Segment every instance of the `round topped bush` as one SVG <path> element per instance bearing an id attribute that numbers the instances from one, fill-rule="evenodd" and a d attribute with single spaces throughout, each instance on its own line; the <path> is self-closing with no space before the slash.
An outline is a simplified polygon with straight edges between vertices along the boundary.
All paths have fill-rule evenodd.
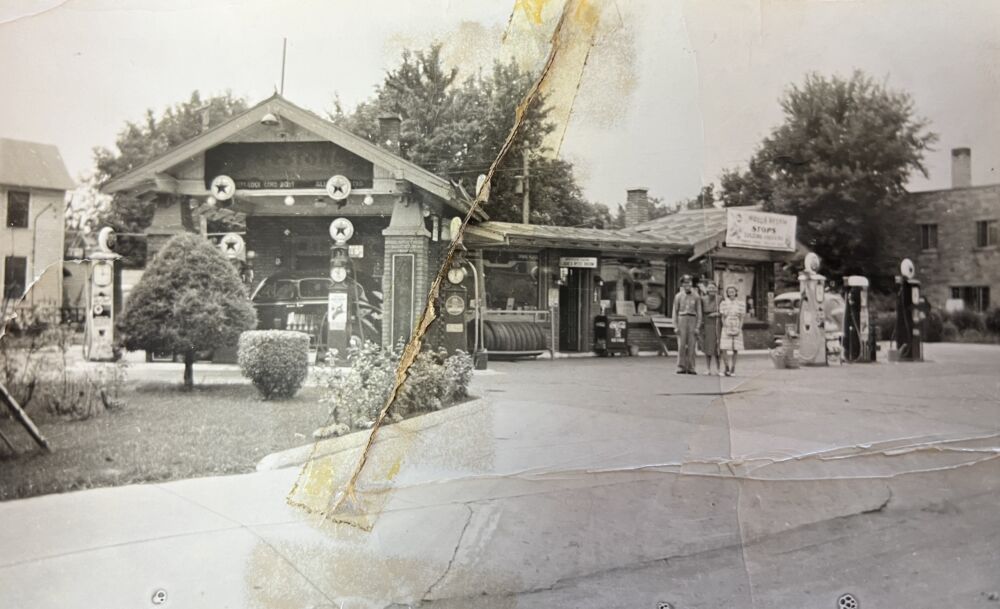
<path id="1" fill-rule="evenodd" d="M 309 336 L 301 332 L 276 330 L 246 331 L 239 336 L 238 360 L 242 374 L 249 378 L 265 399 L 292 397 L 302 386 L 308 373 L 309 344 L 310 340 Z"/>

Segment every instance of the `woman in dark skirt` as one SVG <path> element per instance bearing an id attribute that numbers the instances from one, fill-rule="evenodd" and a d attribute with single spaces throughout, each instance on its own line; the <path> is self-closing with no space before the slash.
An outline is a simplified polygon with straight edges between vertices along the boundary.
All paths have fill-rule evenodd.
<path id="1" fill-rule="evenodd" d="M 706 287 L 706 294 L 702 297 L 703 315 L 702 350 L 706 357 L 708 368 L 708 374 L 713 374 L 712 369 L 713 357 L 715 362 L 715 375 L 721 375 L 720 356 L 720 346 L 719 341 L 721 326 L 721 320 L 719 308 L 718 286 L 713 282 L 709 282 Z"/>

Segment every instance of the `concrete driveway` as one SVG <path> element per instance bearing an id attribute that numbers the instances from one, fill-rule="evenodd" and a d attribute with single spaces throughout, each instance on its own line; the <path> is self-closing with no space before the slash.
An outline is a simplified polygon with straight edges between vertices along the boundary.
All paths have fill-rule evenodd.
<path id="1" fill-rule="evenodd" d="M 675 376 L 665 358 L 563 360 L 498 364 L 473 382 L 482 399 L 382 429 L 352 497 L 339 495 L 368 438 L 359 434 L 268 457 L 255 474 L 79 492 L 0 504 L 0 607 L 592 607 L 836 607 L 841 595 L 850 594 L 864 607 L 998 607 L 1000 560 L 1000 464 L 996 458 L 1000 425 L 1000 347 L 930 345 L 927 363 L 774 370 L 764 357 L 742 361 L 740 378 Z"/>

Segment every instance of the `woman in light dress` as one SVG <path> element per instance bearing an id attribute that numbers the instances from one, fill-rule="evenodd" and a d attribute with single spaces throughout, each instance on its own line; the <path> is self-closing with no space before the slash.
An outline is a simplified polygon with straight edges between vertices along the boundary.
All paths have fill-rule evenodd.
<path id="1" fill-rule="evenodd" d="M 725 375 L 730 376 L 734 374 L 738 352 L 744 350 L 743 337 L 743 325 L 746 314 L 746 306 L 739 298 L 738 289 L 734 286 L 728 286 L 725 291 L 726 297 L 719 305 L 719 312 L 721 319 L 721 326 L 720 347 L 725 368 Z"/>
<path id="2" fill-rule="evenodd" d="M 713 375 L 713 358 L 715 363 L 715 375 L 722 375 L 720 359 L 719 342 L 721 326 L 721 316 L 719 312 L 719 306 L 720 302 L 717 285 L 713 282 L 707 282 L 706 293 L 702 298 L 703 324 L 701 343 L 702 350 L 706 357 L 709 375 Z"/>

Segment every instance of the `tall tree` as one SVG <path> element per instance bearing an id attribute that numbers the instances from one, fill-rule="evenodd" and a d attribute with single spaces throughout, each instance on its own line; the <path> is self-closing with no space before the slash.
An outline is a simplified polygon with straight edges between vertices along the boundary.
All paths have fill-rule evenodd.
<path id="1" fill-rule="evenodd" d="M 337 101 L 331 120 L 372 141 L 378 142 L 378 117 L 387 113 L 402 117 L 400 150 L 403 157 L 442 176 L 463 184 L 467 191 L 473 192 L 478 175 L 486 173 L 499 152 L 515 120 L 515 110 L 532 84 L 534 77 L 513 63 L 496 62 L 490 70 L 476 73 L 459 82 L 456 70 L 444 68 L 440 45 L 432 45 L 428 50 L 403 52 L 401 63 L 388 73 L 373 97 L 347 113 Z M 519 134 L 494 176 L 486 209 L 492 219 L 519 222 L 522 218 L 522 195 L 524 164 L 527 155 L 532 222 L 579 226 L 605 226 L 611 222 L 610 212 L 603 206 L 595 206 L 586 200 L 575 180 L 571 163 L 551 157 L 543 147 L 543 140 L 554 128 L 543 100 L 537 100 L 526 110 Z"/>
<path id="2" fill-rule="evenodd" d="M 111 178 L 135 168 L 199 134 L 205 129 L 217 125 L 248 108 L 245 99 L 234 96 L 228 91 L 220 95 L 205 98 L 197 91 L 193 91 L 187 100 L 168 107 L 159 116 L 149 108 L 141 122 L 128 122 L 117 136 L 114 150 L 102 147 L 94 148 L 95 171 L 90 181 L 97 186 Z M 120 232 L 142 232 L 152 220 L 153 206 L 151 202 L 138 200 L 123 194 L 116 194 L 109 204 L 86 220 L 92 229 L 105 225 L 111 226 Z M 144 250 L 140 244 L 122 240 L 118 247 L 129 262 L 140 265 L 144 259 Z"/>
<path id="3" fill-rule="evenodd" d="M 880 221 L 888 206 L 899 204 L 911 172 L 927 174 L 922 155 L 938 138 L 926 129 L 930 123 L 915 115 L 913 100 L 908 94 L 886 88 L 858 71 L 848 79 L 809 74 L 802 85 L 792 85 L 780 101 L 786 120 L 763 141 L 745 172 L 730 172 L 722 177 L 722 199 L 726 205 L 759 204 L 770 210 L 798 215 L 800 239 L 823 258 L 827 274 L 876 273 L 881 234 Z"/>

